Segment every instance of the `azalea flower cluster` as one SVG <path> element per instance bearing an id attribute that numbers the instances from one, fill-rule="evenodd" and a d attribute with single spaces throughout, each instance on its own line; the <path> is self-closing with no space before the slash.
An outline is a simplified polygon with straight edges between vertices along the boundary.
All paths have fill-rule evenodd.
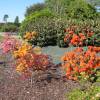
<path id="1" fill-rule="evenodd" d="M 42 54 L 41 49 L 40 47 L 34 47 L 33 49 L 32 44 L 31 46 L 28 42 L 22 41 L 21 41 L 9 35 L 6 35 L 3 41 L 2 42 L 2 48 L 1 48 L 5 54 L 7 53 L 11 53 L 11 54 L 13 57 L 16 63 L 15 67 L 16 71 L 22 74 L 27 75 L 31 75 L 32 71 L 35 70 L 45 70 L 53 64 L 51 59 L 48 55 Z"/>
<path id="2" fill-rule="evenodd" d="M 24 36 L 22 37 L 27 41 L 33 40 L 38 36 L 37 32 L 33 31 L 34 32 L 26 32 Z"/>
<path id="3" fill-rule="evenodd" d="M 18 49 L 16 48 L 20 45 L 20 41 L 19 41 L 13 37 L 8 34 L 9 35 L 5 34 L 7 35 L 4 35 L 4 37 L 0 47 L 2 49 L 3 53 L 7 53 L 12 51 L 16 49 Z"/>
<path id="4" fill-rule="evenodd" d="M 81 30 L 80 32 L 76 32 L 77 28 L 77 26 L 73 26 L 67 29 L 65 29 L 66 34 L 67 33 L 64 38 L 64 42 L 67 43 L 69 43 L 69 45 L 78 46 L 84 46 L 82 45 L 86 44 L 86 40 L 91 37 L 93 36 L 94 32 L 89 30 Z"/>
<path id="5" fill-rule="evenodd" d="M 63 67 L 66 71 L 66 77 L 69 79 L 75 80 L 82 79 L 89 79 L 94 72 L 95 69 L 99 67 L 100 69 L 100 56 L 97 55 L 98 52 L 100 52 L 100 47 L 95 47 L 89 46 L 87 50 L 82 49 L 84 48 L 79 47 L 72 51 L 66 53 L 61 59 L 63 63 L 62 65 Z"/>
<path id="6" fill-rule="evenodd" d="M 28 44 L 22 44 L 22 45 L 16 52 L 15 50 L 13 54 L 16 60 L 17 66 L 16 65 L 16 70 L 17 72 L 21 72 L 27 74 L 25 73 L 30 74 L 28 73 L 32 74 L 30 73 L 34 70 L 43 70 L 47 69 L 50 65 L 51 64 L 51 60 L 50 60 L 48 55 L 45 55 L 41 53 L 41 49 L 38 47 L 32 48 L 32 46 Z"/>

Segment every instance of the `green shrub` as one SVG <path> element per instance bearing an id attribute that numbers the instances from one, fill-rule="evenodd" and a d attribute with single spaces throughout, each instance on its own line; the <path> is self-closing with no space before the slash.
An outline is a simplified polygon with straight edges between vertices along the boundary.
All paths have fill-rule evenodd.
<path id="1" fill-rule="evenodd" d="M 42 46 L 55 45 L 59 45 L 61 47 L 66 46 L 64 42 L 64 29 L 71 26 L 72 25 L 77 25 L 81 27 L 82 28 L 84 28 L 85 25 L 86 29 L 88 27 L 95 32 L 96 35 L 88 40 L 90 46 L 94 38 L 96 38 L 95 44 L 99 45 L 98 43 L 99 39 L 98 35 L 100 32 L 99 28 L 100 26 L 100 18 L 97 16 L 100 14 L 97 14 L 95 8 L 91 5 L 86 2 L 85 1 L 85 0 L 50 0 L 45 0 L 45 2 L 42 6 L 42 4 L 37 4 L 30 7 L 28 12 L 30 13 L 26 15 L 25 19 L 22 23 L 20 28 L 21 36 L 22 36 L 27 32 L 36 31 L 38 33 L 38 37 L 33 41 L 30 42 L 33 44 Z M 78 31 L 80 31 L 80 28 L 78 28 Z M 26 12 L 27 14 L 27 11 Z"/>
<path id="2" fill-rule="evenodd" d="M 38 38 L 34 41 L 30 42 L 36 45 L 43 46 L 51 45 L 55 45 L 59 44 L 60 47 L 60 45 L 63 46 L 64 41 L 62 44 L 61 41 L 63 41 L 64 32 L 64 28 L 65 24 L 61 19 L 59 19 L 52 14 L 49 10 L 44 10 L 40 12 L 34 12 L 36 13 L 29 15 L 31 16 L 26 17 L 26 19 L 22 22 L 21 27 L 20 29 L 22 33 L 21 35 L 23 36 L 25 32 L 30 31 L 28 32 L 35 31 L 38 33 Z"/>
<path id="3" fill-rule="evenodd" d="M 68 16 L 72 18 L 85 20 L 86 19 L 95 19 L 97 16 L 96 10 L 93 6 L 89 4 L 84 0 L 75 0 L 73 1 L 72 1 L 68 7 Z"/>
<path id="4" fill-rule="evenodd" d="M 14 25 L 3 25 L 0 30 L 2 31 L 0 32 L 17 32 L 18 31 L 18 27 Z"/>
<path id="5" fill-rule="evenodd" d="M 18 32 L 19 30 L 20 23 L 19 22 L 19 26 L 18 26 L 13 23 L 8 23 L 4 24 L 6 23 L 1 23 L 0 26 L 0 32 Z"/>
<path id="6" fill-rule="evenodd" d="M 46 8 L 45 4 L 43 3 L 36 3 L 38 4 L 34 4 L 28 7 L 27 8 L 25 14 L 25 16 L 28 16 L 33 13 L 37 11 L 40 11 Z"/>
<path id="7" fill-rule="evenodd" d="M 88 19 L 95 19 L 99 16 L 98 15 L 96 11 L 95 7 L 90 4 L 85 0 L 46 0 L 46 4 L 47 6 L 50 10 L 51 12 L 52 10 L 52 13 L 56 14 L 56 15 L 64 17 L 64 16 L 67 17 L 74 19 L 79 19 L 83 20 Z"/>

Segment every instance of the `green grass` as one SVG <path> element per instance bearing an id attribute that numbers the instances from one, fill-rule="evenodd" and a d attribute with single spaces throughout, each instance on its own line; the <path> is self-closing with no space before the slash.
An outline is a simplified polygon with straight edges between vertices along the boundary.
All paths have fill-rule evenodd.
<path id="1" fill-rule="evenodd" d="M 100 100 L 100 90 L 100 86 L 92 86 L 87 89 L 83 91 L 80 89 L 76 89 L 71 92 L 68 94 L 67 94 L 66 98 L 67 96 L 68 100 Z M 97 96 L 98 94 L 99 96 L 99 97 Z"/>
<path id="2" fill-rule="evenodd" d="M 85 85 L 85 88 L 83 89 L 81 88 L 75 89 L 70 92 L 66 95 L 66 98 L 68 98 L 68 100 L 100 100 L 100 71 L 97 71 L 96 76 L 96 81 L 95 79 L 94 83 L 90 84 L 88 83 L 87 85 L 85 81 L 85 83 L 81 83 L 80 83 L 82 87 L 82 85 L 83 84 L 84 87 Z M 99 97 L 95 97 L 98 95 L 99 93 Z"/>

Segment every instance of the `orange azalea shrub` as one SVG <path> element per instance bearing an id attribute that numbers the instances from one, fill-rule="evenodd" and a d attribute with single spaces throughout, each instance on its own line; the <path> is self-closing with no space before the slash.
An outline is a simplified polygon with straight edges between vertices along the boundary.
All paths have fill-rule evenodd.
<path id="1" fill-rule="evenodd" d="M 52 60 L 48 55 L 42 54 L 41 49 L 40 47 L 34 47 L 33 49 L 32 45 L 27 42 L 23 41 L 21 41 L 13 37 L 13 39 L 11 35 L 8 36 L 5 36 L 5 38 L 3 42 L 2 43 L 2 49 L 4 53 L 9 53 L 13 55 L 11 56 L 13 56 L 16 63 L 15 66 L 16 71 L 22 74 L 27 75 L 31 75 L 32 71 L 37 70 L 45 70 L 49 67 L 51 67 L 53 63 L 52 64 Z M 26 36 L 26 35 L 24 36 L 28 39 L 30 39 L 32 38 L 27 36 L 29 35 Z M 36 33 L 33 34 L 36 35 Z M 28 32 L 27 34 L 29 34 Z"/>
<path id="2" fill-rule="evenodd" d="M 94 32 L 88 29 L 82 29 L 79 31 L 77 30 L 77 26 L 72 26 L 69 28 L 65 29 L 66 34 L 67 33 L 64 38 L 64 42 L 69 44 L 70 45 L 77 46 L 81 46 L 86 45 L 86 40 L 94 35 Z"/>
<path id="3" fill-rule="evenodd" d="M 34 70 L 46 70 L 49 66 L 50 68 L 51 63 L 52 65 L 51 58 L 50 60 L 48 55 L 45 55 L 41 53 L 40 54 L 41 50 L 40 52 L 38 47 L 37 50 L 35 47 L 35 49 L 30 46 L 27 44 L 23 44 L 22 47 L 20 47 L 16 52 L 15 50 L 13 54 L 17 62 L 15 63 L 17 64 L 16 69 L 17 72 L 21 72 L 24 73 L 29 72 L 29 73 Z"/>
<path id="4" fill-rule="evenodd" d="M 79 49 L 79 47 L 72 51 L 66 53 L 61 59 L 63 63 L 62 65 L 66 72 L 66 77 L 69 79 L 77 80 L 80 79 L 89 79 L 94 72 L 95 69 L 99 67 L 100 67 L 100 56 L 97 55 L 97 52 L 100 52 L 100 47 L 91 47 L 93 46 L 89 47 L 88 48 L 85 52 L 85 50 L 82 50 L 84 49 L 80 47 Z"/>

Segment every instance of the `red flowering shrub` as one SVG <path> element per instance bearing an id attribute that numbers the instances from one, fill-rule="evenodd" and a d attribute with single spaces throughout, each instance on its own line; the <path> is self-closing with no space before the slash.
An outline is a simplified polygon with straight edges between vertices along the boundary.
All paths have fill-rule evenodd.
<path id="1" fill-rule="evenodd" d="M 93 46 L 89 47 L 88 48 L 86 51 L 81 48 L 78 47 L 78 48 L 72 51 L 66 53 L 61 59 L 63 63 L 62 66 L 65 68 L 66 72 L 66 77 L 69 79 L 77 80 L 78 79 L 82 79 L 86 78 L 89 79 L 94 72 L 95 69 L 99 67 L 100 67 L 100 56 L 97 55 L 97 52 L 100 52 L 100 47 L 91 47 Z"/>
<path id="2" fill-rule="evenodd" d="M 82 29 L 79 31 L 77 30 L 77 26 L 71 26 L 70 28 L 66 29 L 65 30 L 66 34 L 67 33 L 64 38 L 64 42 L 68 43 L 70 45 L 77 46 L 81 46 L 86 45 L 87 42 L 86 41 L 95 34 L 94 33 L 94 32 L 88 29 Z"/>

